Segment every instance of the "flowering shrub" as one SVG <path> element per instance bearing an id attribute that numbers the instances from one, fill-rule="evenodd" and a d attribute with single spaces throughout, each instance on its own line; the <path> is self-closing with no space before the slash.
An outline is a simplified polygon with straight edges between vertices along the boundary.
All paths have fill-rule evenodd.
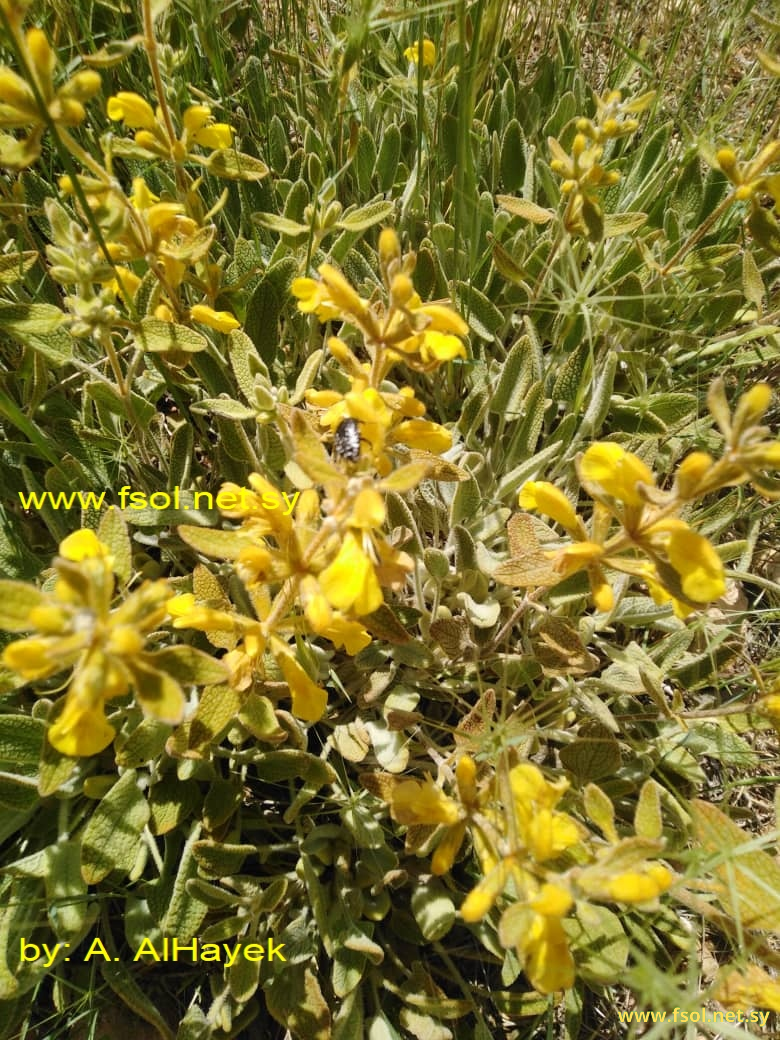
<path id="1" fill-rule="evenodd" d="M 521 20 L 504 43 L 495 8 L 320 21 L 321 38 L 273 39 L 231 7 L 213 17 L 143 0 L 138 14 L 119 11 L 120 37 L 82 56 L 54 13 L 0 0 L 4 251 L 0 255 L 2 537 L 0 541 L 0 802 L 2 806 L 0 1038 L 56 1026 L 56 1034 L 109 1028 L 116 993 L 130 1034 L 141 1018 L 165 1040 L 266 1035 L 282 1038 L 583 1036 L 625 999 L 640 1007 L 780 1008 L 770 933 L 780 931 L 780 872 L 767 847 L 777 831 L 751 825 L 737 799 L 755 771 L 767 780 L 780 711 L 770 624 L 780 603 L 773 559 L 780 450 L 775 419 L 779 145 L 775 120 L 762 140 L 681 142 L 660 118 L 665 92 L 641 87 L 639 64 L 616 71 L 602 91 L 586 92 L 577 45 L 559 25 L 556 48 L 520 75 Z M 227 33 L 241 43 L 240 82 L 227 71 Z M 161 961 L 178 961 L 175 985 Z M 315 71 L 322 94 L 309 109 Z"/>

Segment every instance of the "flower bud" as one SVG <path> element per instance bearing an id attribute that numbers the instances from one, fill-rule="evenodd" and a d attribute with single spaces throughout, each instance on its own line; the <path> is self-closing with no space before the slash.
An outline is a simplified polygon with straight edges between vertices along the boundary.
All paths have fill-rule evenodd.
<path id="1" fill-rule="evenodd" d="M 56 56 L 50 45 L 44 32 L 38 28 L 32 28 L 27 32 L 26 41 L 32 65 L 41 85 L 46 93 L 46 86 L 51 86 L 51 79 L 56 63 Z"/>
<path id="2" fill-rule="evenodd" d="M 685 458 L 678 468 L 676 481 L 678 495 L 682 498 L 688 500 L 696 497 L 699 492 L 698 490 L 705 475 L 713 467 L 713 459 L 708 453 L 699 451 L 692 453 Z"/>
<path id="3" fill-rule="evenodd" d="M 391 228 L 384 228 L 381 232 L 379 238 L 379 255 L 381 263 L 385 265 L 389 264 L 394 260 L 400 259 L 401 253 L 399 240 L 395 231 Z"/>
<path id="4" fill-rule="evenodd" d="M 740 179 L 739 164 L 738 165 L 736 154 L 732 148 L 728 147 L 720 148 L 716 153 L 716 159 L 723 173 L 734 183 L 739 183 Z"/>
<path id="5" fill-rule="evenodd" d="M 80 101 L 88 100 L 92 97 L 100 90 L 102 83 L 99 73 L 93 70 L 82 70 L 74 75 L 68 82 L 63 89 L 61 93 Z"/>

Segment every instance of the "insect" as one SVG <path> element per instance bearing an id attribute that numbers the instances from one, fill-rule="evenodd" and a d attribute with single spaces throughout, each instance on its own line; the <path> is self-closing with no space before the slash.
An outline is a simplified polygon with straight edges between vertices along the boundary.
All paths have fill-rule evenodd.
<path id="1" fill-rule="evenodd" d="M 360 432 L 358 422 L 350 417 L 341 420 L 334 433 L 334 454 L 350 462 L 356 462 L 360 455 Z"/>

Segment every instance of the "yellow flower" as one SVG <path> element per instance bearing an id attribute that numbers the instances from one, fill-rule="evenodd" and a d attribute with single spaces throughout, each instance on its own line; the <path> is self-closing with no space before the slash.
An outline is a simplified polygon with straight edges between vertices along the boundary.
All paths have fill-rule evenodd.
<path id="1" fill-rule="evenodd" d="M 298 301 L 298 309 L 304 313 L 314 313 L 322 323 L 342 317 L 338 308 L 334 303 L 324 283 L 308 277 L 298 277 L 291 283 L 291 291 Z"/>
<path id="2" fill-rule="evenodd" d="M 629 871 L 611 878 L 603 886 L 604 897 L 619 902 L 633 904 L 651 902 L 670 887 L 673 881 L 673 874 L 660 863 L 650 863 L 642 870 Z"/>
<path id="3" fill-rule="evenodd" d="M 63 709 L 49 729 L 49 742 L 66 755 L 92 755 L 104 749 L 113 737 L 115 732 L 105 719 L 104 702 L 125 693 L 133 686 L 140 705 L 152 716 L 173 723 L 180 719 L 185 698 L 177 681 L 165 671 L 165 659 L 145 649 L 146 636 L 163 622 L 170 593 L 166 581 L 145 582 L 116 607 L 110 608 L 114 592 L 113 559 L 109 550 L 91 530 L 80 530 L 64 538 L 54 565 L 58 577 L 52 592 L 26 593 L 33 601 L 25 628 L 38 630 L 41 635 L 14 641 L 4 649 L 3 663 L 29 680 L 40 679 L 66 669 L 73 669 Z M 0 600 L 3 594 L 4 583 L 0 582 Z"/>
<path id="4" fill-rule="evenodd" d="M 198 304 L 191 308 L 190 315 L 192 320 L 205 325 L 217 331 L 226 333 L 240 327 L 240 322 L 230 312 L 224 311 L 217 311 L 206 305 Z"/>
<path id="5" fill-rule="evenodd" d="M 630 506 L 640 506 L 645 502 L 638 490 L 639 483 L 654 486 L 654 480 L 652 472 L 640 459 L 617 444 L 609 442 L 596 442 L 588 448 L 580 461 L 580 473 L 583 483 L 595 485 L 608 495 Z"/>
<path id="6" fill-rule="evenodd" d="M 305 721 L 316 722 L 322 717 L 327 706 L 327 693 L 312 680 L 297 661 L 289 648 L 280 640 L 273 638 L 270 643 L 270 647 L 290 689 L 292 700 L 292 714 Z"/>
<path id="7" fill-rule="evenodd" d="M 401 423 L 392 430 L 392 441 L 431 452 L 433 454 L 441 454 L 450 449 L 452 445 L 452 434 L 439 424 L 426 420 L 414 418 Z"/>
<path id="8" fill-rule="evenodd" d="M 563 492 L 552 484 L 544 481 L 530 481 L 525 484 L 519 494 L 519 504 L 522 508 L 536 510 L 550 517 L 569 531 L 579 531 L 581 526 L 573 506 Z"/>
<path id="9" fill-rule="evenodd" d="M 442 791 L 429 775 L 425 781 L 405 780 L 394 786 L 391 793 L 391 817 L 401 824 L 414 825 L 425 824 L 430 825 L 443 824 L 451 826 L 460 820 L 460 811 L 456 802 Z"/>
<path id="10" fill-rule="evenodd" d="M 542 995 L 569 988 L 574 985 L 575 967 L 564 929 L 558 917 L 547 916 L 537 913 L 532 916 L 530 925 L 521 935 L 518 948 L 522 958 L 524 970 L 534 988 Z"/>
<path id="11" fill-rule="evenodd" d="M 534 912 L 546 917 L 556 917 L 560 918 L 566 915 L 573 905 L 574 900 L 569 890 L 559 885 L 547 882 L 542 885 L 537 895 L 529 900 L 529 905 Z"/>
<path id="12" fill-rule="evenodd" d="M 211 109 L 204 105 L 194 105 L 186 109 L 182 117 L 182 121 L 186 134 L 186 139 L 207 148 L 216 149 L 231 148 L 234 130 L 227 124 L 211 122 Z"/>
<path id="13" fill-rule="evenodd" d="M 566 814 L 554 810 L 569 785 L 567 780 L 563 778 L 555 784 L 547 781 L 536 765 L 526 762 L 515 766 L 510 772 L 510 786 L 513 798 L 513 810 L 519 839 L 534 859 L 540 863 L 556 856 L 579 841 L 580 835 L 578 827 L 572 818 Z"/>
<path id="14" fill-rule="evenodd" d="M 108 117 L 113 120 L 125 122 L 127 126 L 133 129 L 143 128 L 151 131 L 157 127 L 157 120 L 151 105 L 141 96 L 133 92 L 122 91 L 108 99 L 107 110 Z"/>
<path id="15" fill-rule="evenodd" d="M 696 451 L 688 455 L 679 465 L 676 476 L 676 485 L 679 496 L 684 499 L 688 500 L 700 497 L 704 489 L 702 487 L 703 482 L 714 466 L 714 462 L 711 456 L 705 452 Z"/>
<path id="16" fill-rule="evenodd" d="M 727 1007 L 749 1008 L 754 1007 L 765 1008 L 780 1014 L 780 982 L 756 965 L 749 965 L 744 971 L 724 971 L 718 981 L 713 995 L 715 999 Z"/>
<path id="17" fill-rule="evenodd" d="M 434 43 L 430 40 L 426 38 L 422 44 L 422 65 L 425 67 L 431 67 L 435 64 L 436 56 L 436 49 Z M 420 49 L 419 40 L 412 45 L 406 48 L 404 52 L 404 57 L 410 62 L 416 64 L 420 64 Z"/>
<path id="18" fill-rule="evenodd" d="M 466 897 L 460 908 L 460 914 L 463 920 L 468 923 L 474 923 L 482 919 L 491 909 L 503 891 L 508 879 L 513 872 L 511 863 L 506 859 L 502 859 L 489 871 Z"/>
<path id="19" fill-rule="evenodd" d="M 672 518 L 653 524 L 647 533 L 654 542 L 660 536 L 671 565 L 680 576 L 682 591 L 686 597 L 696 603 L 705 603 L 719 598 L 725 594 L 725 577 L 723 564 L 710 542 L 704 537 L 695 532 L 682 520 Z"/>
<path id="20" fill-rule="evenodd" d="M 349 532 L 345 537 L 337 555 L 331 564 L 320 573 L 319 580 L 323 592 L 331 605 L 342 611 L 352 611 L 359 616 L 370 614 L 379 608 L 383 601 L 382 592 L 373 565 L 354 533 Z"/>
<path id="21" fill-rule="evenodd" d="M 92 70 L 83 70 L 70 77 L 60 88 L 55 88 L 53 76 L 57 62 L 57 57 L 44 32 L 34 26 L 22 37 L 18 34 L 17 39 L 27 67 L 34 79 L 38 94 L 45 108 L 41 108 L 30 84 L 6 66 L 0 67 L 0 128 L 26 128 L 29 134 L 20 141 L 6 135 L 0 153 L 0 163 L 11 169 L 22 169 L 31 165 L 40 155 L 42 135 L 49 122 L 68 127 L 79 125 L 87 115 L 82 102 L 88 100 L 101 88 L 100 75 Z M 9 19 L 15 24 L 19 19 L 14 15 Z M 11 5 L 17 12 L 19 6 Z"/>

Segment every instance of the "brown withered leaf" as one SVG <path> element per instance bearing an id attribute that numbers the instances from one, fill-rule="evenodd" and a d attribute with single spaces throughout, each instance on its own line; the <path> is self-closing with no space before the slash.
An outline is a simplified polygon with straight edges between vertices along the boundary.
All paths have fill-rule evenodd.
<path id="1" fill-rule="evenodd" d="M 476 704 L 467 715 L 463 717 L 454 734 L 455 742 L 459 745 L 473 743 L 473 738 L 481 736 L 495 717 L 496 707 L 496 697 L 494 688 L 487 688 Z"/>
<path id="2" fill-rule="evenodd" d="M 522 556 L 530 552 L 537 552 L 540 547 L 534 528 L 533 519 L 528 513 L 514 513 L 507 521 L 507 532 L 511 557 Z"/>
<path id="3" fill-rule="evenodd" d="M 471 479 L 471 475 L 464 469 L 430 452 L 413 447 L 410 451 L 411 458 L 416 462 L 426 462 L 429 467 L 427 478 L 438 482 L 463 482 Z"/>
<path id="4" fill-rule="evenodd" d="M 430 632 L 432 637 L 451 659 L 457 659 L 462 657 L 475 646 L 471 638 L 471 631 L 468 621 L 462 617 L 439 619 L 431 623 Z"/>
<path id="5" fill-rule="evenodd" d="M 384 604 L 371 614 L 361 618 L 361 622 L 368 632 L 376 638 L 398 645 L 402 645 L 410 642 L 413 638 L 402 625 L 390 607 Z"/>
<path id="6" fill-rule="evenodd" d="M 415 854 L 428 840 L 436 829 L 437 825 L 423 824 L 414 824 L 409 825 L 405 836 L 405 854 Z"/>
<path id="7" fill-rule="evenodd" d="M 493 572 L 494 579 L 504 584 L 516 587 L 547 586 L 556 584 L 561 579 L 551 560 L 547 558 L 539 543 L 534 528 L 533 519 L 529 514 L 519 513 L 511 516 L 507 523 L 507 529 L 510 552 L 510 559 L 498 565 Z"/>
<path id="8" fill-rule="evenodd" d="M 577 631 L 562 618 L 546 615 L 538 628 L 534 642 L 534 650 L 536 658 L 546 676 L 585 675 L 595 670 L 599 663 L 599 659 L 585 647 Z"/>
<path id="9" fill-rule="evenodd" d="M 598 780 L 607 776 L 613 776 L 620 767 L 622 759 L 619 743 L 608 729 L 595 719 L 582 725 L 577 737 L 569 744 L 562 748 L 559 753 L 562 764 L 577 777 L 578 781 L 584 783 Z"/>
<path id="10" fill-rule="evenodd" d="M 358 779 L 360 783 L 365 789 L 378 798 L 389 803 L 391 799 L 393 791 L 400 783 L 404 782 L 404 778 L 389 773 L 381 772 L 366 772 L 358 774 Z"/>
<path id="11" fill-rule="evenodd" d="M 417 712 L 394 709 L 388 709 L 385 714 L 385 719 L 390 731 L 402 731 L 412 726 L 418 725 L 424 721 L 424 716 Z"/>

